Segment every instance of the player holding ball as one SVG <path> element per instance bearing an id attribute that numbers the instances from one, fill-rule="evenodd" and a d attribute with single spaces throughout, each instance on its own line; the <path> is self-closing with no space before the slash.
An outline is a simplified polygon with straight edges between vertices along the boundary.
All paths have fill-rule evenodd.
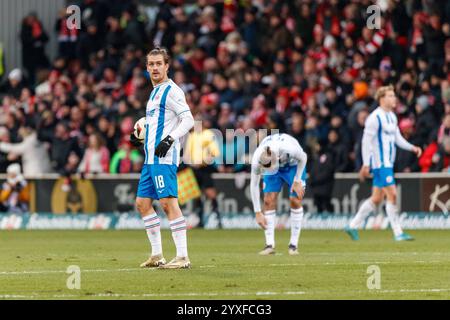
<path id="1" fill-rule="evenodd" d="M 169 79 L 167 74 L 169 67 L 169 55 L 165 49 L 156 47 L 147 54 L 147 71 L 149 72 L 153 88 L 146 107 L 145 128 L 143 129 L 138 125 L 140 131 L 131 133 L 130 141 L 135 145 L 144 144 L 145 158 L 137 191 L 136 206 L 143 219 L 152 251 L 148 260 L 142 263 L 140 267 L 158 267 L 164 269 L 173 269 L 190 268 L 190 262 L 187 249 L 186 222 L 178 203 L 177 176 L 177 170 L 180 158 L 180 138 L 187 134 L 194 124 L 194 120 L 182 89 Z M 158 200 L 168 218 L 176 248 L 176 257 L 167 264 L 163 256 L 160 227 L 160 220 L 152 205 L 153 200 Z M 142 133 L 144 139 L 139 139 L 136 134 L 142 138 Z"/>

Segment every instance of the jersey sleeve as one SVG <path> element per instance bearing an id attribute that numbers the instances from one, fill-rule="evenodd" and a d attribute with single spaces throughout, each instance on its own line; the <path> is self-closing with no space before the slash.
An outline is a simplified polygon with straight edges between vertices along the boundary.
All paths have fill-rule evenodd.
<path id="1" fill-rule="evenodd" d="M 370 115 L 367 119 L 365 123 L 365 126 L 363 134 L 362 143 L 362 155 L 363 165 L 365 166 L 369 166 L 370 164 L 370 160 L 372 153 L 372 146 L 378 130 L 379 128 L 379 124 L 377 120 L 374 116 Z"/>
<path id="2" fill-rule="evenodd" d="M 290 140 L 283 144 L 284 149 L 290 154 L 290 156 L 298 161 L 297 170 L 296 174 L 294 178 L 294 181 L 299 182 L 301 182 L 301 179 L 302 175 L 307 163 L 307 155 L 296 139 L 290 139 Z"/>
<path id="3" fill-rule="evenodd" d="M 261 212 L 260 188 L 261 172 L 260 168 L 259 161 L 260 150 L 258 148 L 253 155 L 252 159 L 251 168 L 251 173 L 250 190 L 252 202 L 253 204 L 254 212 Z"/>
<path id="4" fill-rule="evenodd" d="M 194 119 L 188 104 L 187 104 L 184 93 L 181 89 L 177 88 L 177 89 L 169 91 L 167 107 L 174 112 L 178 118 L 180 122 L 176 128 L 170 134 L 175 140 L 179 139 L 189 132 L 189 131 L 194 125 Z"/>
<path id="5" fill-rule="evenodd" d="M 169 98 L 169 103 L 167 104 L 168 108 L 175 112 L 176 115 L 178 116 L 185 112 L 190 111 L 189 105 L 187 104 L 184 92 L 180 89 L 177 88 L 177 89 L 169 91 L 168 100 Z"/>
<path id="6" fill-rule="evenodd" d="M 396 129 L 395 138 L 395 142 L 398 147 L 407 151 L 412 151 L 414 147 L 411 143 L 410 143 L 402 136 L 400 131 L 398 127 Z"/>

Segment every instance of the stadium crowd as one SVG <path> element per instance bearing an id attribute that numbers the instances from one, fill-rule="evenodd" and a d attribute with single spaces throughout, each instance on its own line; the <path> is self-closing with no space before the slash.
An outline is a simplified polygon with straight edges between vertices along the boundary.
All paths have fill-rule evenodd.
<path id="1" fill-rule="evenodd" d="M 145 105 L 152 88 L 145 67 L 145 53 L 154 46 L 164 46 L 171 52 L 172 60 L 169 76 L 186 92 L 187 101 L 196 118 L 224 132 L 225 142 L 219 146 L 219 157 L 226 158 L 228 153 L 235 152 L 244 157 L 249 151 L 244 141 L 226 136 L 225 129 L 275 128 L 293 135 L 309 154 L 308 171 L 313 171 L 311 185 L 320 185 L 335 172 L 355 172 L 361 165 L 361 139 L 366 117 L 377 106 L 372 96 L 379 86 L 391 83 L 395 85 L 398 101 L 396 111 L 401 132 L 410 142 L 423 147 L 424 153 L 419 160 L 411 153 L 398 150 L 396 170 L 402 172 L 450 171 L 450 2 L 437 0 L 377 1 L 382 11 L 378 29 L 369 29 L 367 8 L 374 1 L 321 1 L 233 0 L 221 1 L 201 0 L 196 2 L 160 1 L 156 18 L 151 19 L 136 1 L 74 0 L 80 6 L 83 18 L 81 29 L 68 29 L 66 22 L 68 17 L 64 10 L 56 17 L 54 30 L 45 30 L 35 13 L 23 18 L 20 38 L 23 54 L 23 70 L 15 69 L 0 79 L 0 174 L 12 163 L 21 162 L 25 176 L 50 172 L 68 175 L 75 173 L 120 173 L 139 172 L 143 162 L 142 151 L 131 146 L 128 139 L 135 121 L 145 115 Z M 58 38 L 58 56 L 51 62 L 43 50 L 50 36 Z M 246 166 L 229 164 L 215 167 L 220 173 L 246 170 Z"/>

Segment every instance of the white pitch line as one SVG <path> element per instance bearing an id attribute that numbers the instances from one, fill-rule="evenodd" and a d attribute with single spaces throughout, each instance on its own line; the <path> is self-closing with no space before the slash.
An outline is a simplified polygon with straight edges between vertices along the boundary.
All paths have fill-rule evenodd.
<path id="1" fill-rule="evenodd" d="M 134 293 L 126 294 L 106 293 L 94 294 L 82 295 L 64 294 L 45 296 L 38 293 L 34 293 L 31 295 L 14 295 L 10 294 L 4 295 L 0 295 L 0 299 L 17 298 L 37 298 L 41 297 L 64 298 L 99 297 L 99 298 L 116 297 L 116 298 L 123 297 L 181 297 L 190 296 L 188 297 L 209 296 L 213 297 L 216 296 L 265 296 L 288 295 L 303 295 L 307 293 L 303 291 L 289 291 L 283 292 L 261 291 L 256 292 L 198 292 L 176 293 L 166 293 L 144 294 L 132 294 Z"/>
<path id="2" fill-rule="evenodd" d="M 367 261 L 365 262 L 356 262 L 352 263 L 348 262 L 336 262 L 314 263 L 302 263 L 256 264 L 246 264 L 238 265 L 241 267 L 277 267 L 300 266 L 337 266 L 360 265 L 364 265 L 381 264 L 379 265 L 398 264 L 405 263 L 405 261 Z M 114 272 L 153 271 L 157 270 L 157 268 L 148 268 L 144 269 L 140 268 L 121 268 L 119 269 L 81 269 L 81 273 L 106 272 Z M 64 270 L 48 270 L 28 271 L 1 271 L 0 276 L 3 275 L 7 276 L 12 275 L 41 274 L 68 273 Z M 420 260 L 416 261 L 406 261 L 406 263 L 411 264 L 434 264 L 445 263 L 445 261 L 429 261 Z M 203 269 L 212 268 L 217 268 L 217 265 L 201 265 L 197 267 Z M 232 265 L 221 265 L 227 267 Z"/>
<path id="3" fill-rule="evenodd" d="M 415 293 L 422 292 L 426 293 L 435 292 L 450 292 L 450 289 L 401 289 L 399 290 L 371 290 L 374 291 L 378 291 L 381 293 Z"/>
<path id="4" fill-rule="evenodd" d="M 281 292 L 265 291 L 258 291 L 256 292 L 196 292 L 174 293 L 158 293 L 150 294 L 152 293 L 137 294 L 133 293 L 127 294 L 109 293 L 105 293 L 81 295 L 66 294 L 46 295 L 42 295 L 38 293 L 34 293 L 30 295 L 26 295 L 8 294 L 0 295 L 0 299 L 38 299 L 42 297 L 47 298 L 87 298 L 91 297 L 96 298 L 118 298 L 122 297 L 131 298 L 143 298 L 186 297 L 205 297 L 227 296 L 231 297 L 236 296 L 283 296 L 288 295 L 295 296 L 320 294 L 326 292 L 331 293 L 328 291 L 285 291 Z M 402 289 L 392 290 L 344 291 L 339 292 L 342 294 L 352 294 L 369 293 L 373 294 L 404 293 L 435 293 L 450 292 L 450 288 L 436 288 L 434 289 Z"/>
<path id="5" fill-rule="evenodd" d="M 4 271 L 0 272 L 0 275 L 15 275 L 34 274 L 42 274 L 63 273 L 68 273 L 64 270 L 41 270 L 37 271 Z M 87 270 L 81 269 L 82 272 L 129 272 L 131 271 L 144 270 L 140 268 L 123 268 L 121 269 L 85 269 Z M 152 269 L 147 269 L 150 270 L 154 270 Z"/>
<path id="6" fill-rule="evenodd" d="M 359 252 L 344 252 L 340 253 L 324 252 L 316 252 L 318 253 L 310 252 L 303 252 L 300 254 L 308 257 L 319 256 L 327 256 L 334 257 L 338 255 L 341 256 L 369 256 L 373 257 L 374 256 L 387 256 L 385 255 L 394 256 L 407 257 L 409 256 L 413 257 L 422 256 L 444 256 L 450 257 L 450 252 L 387 252 L 365 252 L 361 253 Z"/>

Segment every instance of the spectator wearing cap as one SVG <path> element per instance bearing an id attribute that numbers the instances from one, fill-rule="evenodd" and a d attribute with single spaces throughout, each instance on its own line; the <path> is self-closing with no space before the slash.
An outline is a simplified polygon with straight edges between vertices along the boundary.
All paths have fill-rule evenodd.
<path id="1" fill-rule="evenodd" d="M 16 68 L 11 71 L 8 75 L 8 79 L 1 85 L 0 86 L 0 94 L 4 94 L 7 95 L 12 96 L 17 99 L 19 99 L 23 88 L 25 87 L 24 79 L 23 78 L 22 72 L 21 70 Z"/>
<path id="2" fill-rule="evenodd" d="M 38 140 L 36 131 L 31 124 L 27 124 L 19 128 L 19 135 L 22 139 L 22 142 L 18 143 L 6 143 L 4 142 L 0 143 L 0 151 L 8 153 L 17 156 L 21 156 L 22 160 L 23 171 L 26 176 L 33 176 L 51 172 L 49 156 L 44 144 Z"/>
<path id="3" fill-rule="evenodd" d="M 7 178 L 5 182 L 4 182 L 0 191 L 0 211 L 11 213 L 22 213 L 27 212 L 29 207 L 30 195 L 29 186 L 27 182 L 21 173 L 21 169 L 19 164 L 15 163 L 9 165 L 6 170 Z"/>

